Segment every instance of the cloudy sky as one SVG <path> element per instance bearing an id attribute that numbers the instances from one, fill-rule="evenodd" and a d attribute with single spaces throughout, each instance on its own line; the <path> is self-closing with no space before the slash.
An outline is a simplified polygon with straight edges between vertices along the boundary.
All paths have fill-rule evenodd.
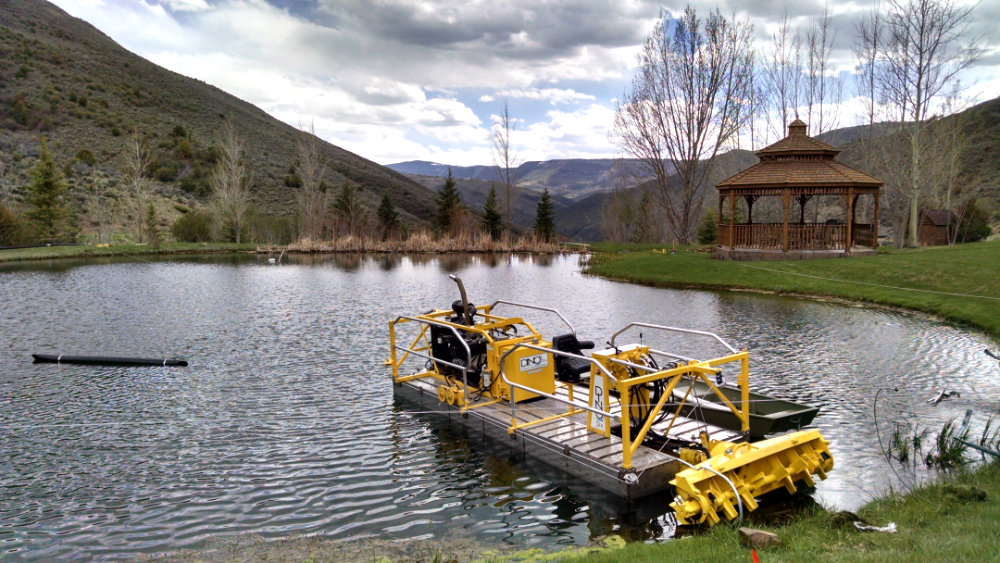
<path id="1" fill-rule="evenodd" d="M 639 46 L 652 29 L 661 9 L 677 14 L 688 2 L 675 0 L 246 0 L 52 0 L 70 14 L 87 21 L 131 51 L 173 71 L 203 80 L 258 106 L 291 125 L 306 128 L 312 123 L 321 138 L 382 164 L 421 159 L 455 165 L 492 164 L 491 128 L 505 99 L 517 126 L 511 142 L 521 160 L 612 157 L 619 154 L 609 136 L 616 99 L 629 87 Z M 753 6 L 751 20 L 762 44 L 771 36 L 786 11 L 792 24 L 804 26 L 823 12 L 824 0 L 769 1 L 689 0 L 702 14 L 718 6 L 726 14 Z M 851 50 L 856 20 L 871 6 L 868 0 L 830 0 L 829 9 L 835 36 L 831 64 L 846 77 L 854 66 Z M 978 65 L 964 75 L 968 96 L 980 102 L 1000 94 L 1000 49 L 991 47 Z M 1000 41 L 992 23 L 1000 20 L 1000 2 L 982 2 L 977 8 L 974 32 L 995 47 Z M 853 86 L 848 80 L 840 124 L 852 125 L 857 111 L 851 101 Z"/>

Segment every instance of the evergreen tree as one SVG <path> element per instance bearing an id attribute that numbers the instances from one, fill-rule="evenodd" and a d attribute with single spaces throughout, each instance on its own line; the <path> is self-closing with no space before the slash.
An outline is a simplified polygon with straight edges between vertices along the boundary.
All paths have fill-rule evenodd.
<path id="1" fill-rule="evenodd" d="M 556 231 L 554 217 L 554 210 L 548 190 L 545 189 L 537 204 L 536 213 L 536 217 L 534 225 L 534 233 L 537 238 L 546 242 L 552 242 L 555 238 Z"/>
<path id="2" fill-rule="evenodd" d="M 462 203 L 450 168 L 449 167 L 448 175 L 442 188 L 437 197 L 437 212 L 433 221 L 434 232 L 439 235 L 447 233 L 454 227 L 453 220 L 461 209 Z"/>
<path id="3" fill-rule="evenodd" d="M 484 206 L 482 225 L 483 230 L 490 234 L 492 240 L 496 241 L 501 238 L 503 231 L 503 217 L 499 209 L 495 187 L 491 184 L 490 190 Z"/>
<path id="4" fill-rule="evenodd" d="M 716 243 L 718 235 L 718 222 L 716 213 L 714 209 L 710 208 L 704 212 L 701 223 L 698 228 L 697 233 L 697 241 L 701 244 L 712 244 Z"/>
<path id="5" fill-rule="evenodd" d="M 154 203 L 150 201 L 146 209 L 145 224 L 147 239 L 156 251 L 160 246 L 160 236 Z"/>
<path id="6" fill-rule="evenodd" d="M 349 180 L 345 179 L 341 189 L 334 201 L 333 207 L 339 223 L 348 234 L 356 234 L 357 227 L 364 223 L 364 210 L 357 195 L 357 190 Z"/>
<path id="7" fill-rule="evenodd" d="M 397 232 L 399 227 L 399 215 L 387 193 L 383 194 L 377 212 L 379 222 L 382 232 L 382 240 L 386 240 Z"/>
<path id="8" fill-rule="evenodd" d="M 45 241 L 53 241 L 72 234 L 68 220 L 71 214 L 63 194 L 67 186 L 48 149 L 46 141 L 42 139 L 40 159 L 32 171 L 32 182 L 28 189 L 27 202 L 31 208 L 25 214 L 34 225 L 38 237 Z"/>

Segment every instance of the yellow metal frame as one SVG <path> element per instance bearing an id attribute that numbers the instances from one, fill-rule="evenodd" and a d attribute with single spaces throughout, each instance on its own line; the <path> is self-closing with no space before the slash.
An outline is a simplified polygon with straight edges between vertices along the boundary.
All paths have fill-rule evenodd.
<path id="1" fill-rule="evenodd" d="M 742 432 L 749 432 L 749 356 L 747 350 L 704 361 L 692 361 L 664 371 L 646 368 L 650 373 L 633 377 L 622 377 L 624 370 L 614 369 L 608 381 L 619 394 L 620 420 L 622 435 L 623 469 L 633 469 L 632 460 L 653 424 L 664 408 L 672 392 L 686 378 L 693 380 L 699 379 L 706 383 L 712 393 L 740 419 Z M 472 326 L 449 322 L 448 317 L 454 315 L 454 311 L 436 310 L 428 314 L 411 317 L 401 317 L 389 323 L 390 357 L 386 362 L 392 369 L 394 383 L 399 383 L 415 379 L 430 377 L 452 385 L 451 378 L 440 373 L 435 363 L 431 362 L 431 369 L 409 375 L 400 375 L 399 368 L 410 356 L 412 352 L 429 352 L 431 348 L 428 338 L 428 329 L 433 323 L 482 336 L 490 346 L 498 342 L 490 332 L 517 325 L 526 327 L 530 334 L 515 338 L 522 342 L 542 342 L 542 335 L 521 317 L 500 317 L 491 314 L 491 305 L 477 307 L 477 314 L 485 320 Z M 645 423 L 635 436 L 631 435 L 631 406 L 629 400 L 631 388 L 662 380 L 666 381 L 666 387 L 659 401 L 653 405 Z M 719 371 L 719 367 L 734 362 L 740 362 L 738 382 L 741 392 L 740 406 L 733 404 L 718 388 L 712 379 Z M 519 423 L 513 411 L 508 433 L 512 434 L 521 429 L 558 418 L 568 417 L 585 412 L 572 405 L 572 385 L 565 385 L 569 390 L 569 403 L 567 412 L 531 422 Z M 421 329 L 401 357 L 397 354 L 396 326 L 409 322 L 421 323 Z M 491 396 L 491 401 L 470 406 L 465 400 L 460 401 L 461 412 L 501 402 L 500 398 Z M 683 400 L 677 407 L 669 424 L 671 428 L 685 405 Z M 605 436 L 603 429 L 591 427 L 588 421 L 588 430 Z M 618 358 L 611 354 L 612 363 Z M 599 371 L 596 376 L 604 376 Z"/>
<path id="2" fill-rule="evenodd" d="M 621 405 L 621 420 L 623 451 L 623 469 L 632 469 L 632 457 L 638 450 L 654 421 L 661 412 L 674 389 L 686 378 L 699 379 L 705 382 L 713 393 L 741 420 L 741 431 L 745 433 L 749 431 L 749 353 L 744 350 L 738 353 L 705 361 L 691 361 L 672 369 L 655 371 L 650 368 L 650 373 L 636 377 L 617 379 L 616 384 Z M 629 402 L 630 388 L 661 380 L 666 380 L 666 387 L 660 399 L 652 408 L 643 427 L 639 429 L 635 437 L 631 437 L 631 406 Z M 738 408 L 720 391 L 710 377 L 718 374 L 718 367 L 733 362 L 740 362 L 740 372 L 738 378 L 738 385 L 741 390 L 741 403 Z M 684 403 L 682 400 L 669 423 L 671 427 L 680 415 Z"/>

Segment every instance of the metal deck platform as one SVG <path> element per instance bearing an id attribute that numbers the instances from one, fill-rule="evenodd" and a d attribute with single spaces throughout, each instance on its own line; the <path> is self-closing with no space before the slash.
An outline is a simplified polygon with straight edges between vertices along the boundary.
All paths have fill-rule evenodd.
<path id="1" fill-rule="evenodd" d="M 394 384 L 394 394 L 415 403 L 423 410 L 437 413 L 466 427 L 475 434 L 480 434 L 485 442 L 503 444 L 525 456 L 536 458 L 557 469 L 593 484 L 625 500 L 634 500 L 668 489 L 670 479 L 685 466 L 674 457 L 641 445 L 631 459 L 637 479 L 630 483 L 626 481 L 623 467 L 622 440 L 616 436 L 607 437 L 587 430 L 585 413 L 549 420 L 517 431 L 512 435 L 507 432 L 512 423 L 511 408 L 509 401 L 480 406 L 486 399 L 471 403 L 464 415 L 459 407 L 440 402 L 437 393 L 438 382 L 430 378 L 417 378 Z M 679 417 L 670 430 L 670 437 L 698 443 L 700 432 L 707 432 L 712 439 L 737 442 L 743 439 L 738 433 L 689 418 Z M 517 423 L 532 422 L 566 412 L 566 404 L 552 399 L 544 398 L 516 405 Z M 568 400 L 567 387 L 559 386 L 555 395 Z M 620 404 L 613 399 L 610 412 L 620 415 Z M 577 385 L 574 393 L 586 397 L 587 387 Z"/>

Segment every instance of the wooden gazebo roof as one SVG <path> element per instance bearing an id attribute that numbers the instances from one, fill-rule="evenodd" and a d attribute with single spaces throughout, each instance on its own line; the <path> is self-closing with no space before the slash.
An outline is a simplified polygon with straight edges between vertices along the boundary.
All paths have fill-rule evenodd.
<path id="1" fill-rule="evenodd" d="M 831 188 L 840 187 L 878 188 L 883 183 L 876 178 L 838 162 L 834 158 L 841 150 L 806 135 L 806 124 L 797 119 L 789 125 L 789 136 L 755 153 L 760 158 L 760 162 L 717 184 L 719 192 L 733 192 L 748 193 L 757 188 L 811 187 L 810 186 Z"/>

